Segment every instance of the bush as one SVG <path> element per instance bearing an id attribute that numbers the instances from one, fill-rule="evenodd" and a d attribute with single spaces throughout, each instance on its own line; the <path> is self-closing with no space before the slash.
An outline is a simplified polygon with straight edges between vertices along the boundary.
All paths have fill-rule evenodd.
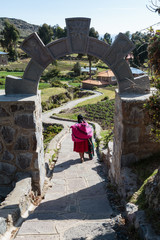
<path id="1" fill-rule="evenodd" d="M 54 78 L 59 76 L 60 70 L 56 67 L 54 67 L 54 68 L 45 74 L 44 73 L 43 79 L 46 81 L 53 79 L 54 79 Z"/>
<path id="2" fill-rule="evenodd" d="M 51 86 L 54 87 L 62 87 L 63 85 L 60 80 L 59 80 L 55 78 L 56 79 L 52 78 L 54 79 L 51 79 Z"/>
<path id="3" fill-rule="evenodd" d="M 79 62 L 78 62 L 74 65 L 73 69 L 75 76 L 80 76 L 81 74 L 81 67 Z"/>

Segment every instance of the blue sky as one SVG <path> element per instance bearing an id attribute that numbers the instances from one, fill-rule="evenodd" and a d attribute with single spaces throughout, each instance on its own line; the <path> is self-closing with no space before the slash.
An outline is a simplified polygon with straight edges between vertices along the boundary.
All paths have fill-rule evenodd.
<path id="1" fill-rule="evenodd" d="M 0 5 L 1 13 L 1 17 L 8 17 L 21 19 L 30 23 L 38 25 L 43 25 L 41 24 L 46 23 L 52 26 L 58 23 L 61 27 L 65 27 L 65 18 L 76 17 L 86 17 L 91 18 L 91 27 L 93 27 L 100 33 L 98 34 L 103 34 L 107 32 L 113 35 L 122 32 L 130 31 L 132 33 L 143 29 L 159 22 L 160 22 L 160 16 L 156 13 L 152 13 L 147 9 L 146 5 L 150 5 L 150 0 L 79 0 L 81 1 L 73 0 L 18 0 L 11 0 L 3 1 L 1 0 Z M 157 29 L 160 28 L 160 24 L 154 27 Z M 154 2 L 157 0 L 153 0 Z"/>

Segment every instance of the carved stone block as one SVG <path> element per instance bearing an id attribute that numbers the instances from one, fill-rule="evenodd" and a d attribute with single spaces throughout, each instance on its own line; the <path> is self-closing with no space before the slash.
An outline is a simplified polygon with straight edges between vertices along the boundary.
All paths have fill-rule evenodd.
<path id="1" fill-rule="evenodd" d="M 32 94 L 36 95 L 38 90 L 37 87 L 38 89 L 38 83 L 34 81 L 30 81 L 16 77 L 12 76 L 7 76 L 6 79 L 5 87 L 5 91 L 6 95 L 21 94 Z"/>
<path id="2" fill-rule="evenodd" d="M 53 59 L 52 59 L 47 50 L 45 47 L 45 46 L 39 37 L 36 33 L 34 33 L 29 36 L 29 37 L 24 40 L 21 46 L 22 50 L 28 54 L 33 60 L 39 64 L 44 67 L 47 67 L 49 63 L 51 63 Z"/>
<path id="3" fill-rule="evenodd" d="M 85 54 L 87 49 L 88 41 L 89 29 L 90 23 L 90 19 L 88 18 L 68 18 L 66 19 L 67 33 L 68 41 L 69 41 L 71 49 L 73 53 L 83 53 Z"/>
<path id="4" fill-rule="evenodd" d="M 67 38 L 64 38 L 57 40 L 51 43 L 46 46 L 54 59 L 58 59 L 58 58 L 62 57 L 71 53 L 71 50 L 69 48 Z"/>
<path id="5" fill-rule="evenodd" d="M 43 74 L 44 69 L 45 68 L 41 66 L 32 60 L 31 60 L 27 66 L 24 73 L 23 78 L 23 79 L 32 81 L 37 83 L 37 85 L 38 85 L 42 72 Z"/>
<path id="6" fill-rule="evenodd" d="M 87 54 L 94 56 L 96 56 L 98 58 L 103 59 L 105 55 L 109 52 L 110 48 L 111 48 L 110 45 L 107 44 L 102 41 L 99 41 L 99 40 L 95 38 L 90 37 L 88 38 L 89 42 L 87 52 Z"/>

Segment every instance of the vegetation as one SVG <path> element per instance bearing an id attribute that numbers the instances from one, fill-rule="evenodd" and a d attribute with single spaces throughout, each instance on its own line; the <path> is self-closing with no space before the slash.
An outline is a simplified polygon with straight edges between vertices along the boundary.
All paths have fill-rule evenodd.
<path id="1" fill-rule="evenodd" d="M 44 150 L 46 150 L 48 144 L 59 132 L 63 129 L 62 125 L 58 125 L 54 124 L 52 125 L 50 125 L 46 127 L 44 127 L 43 135 L 44 137 Z"/>
<path id="2" fill-rule="evenodd" d="M 157 214 L 154 210 L 149 208 L 145 193 L 145 189 L 147 185 L 151 180 L 157 173 L 158 169 L 160 165 L 160 154 L 156 154 L 151 157 L 144 159 L 141 161 L 136 163 L 131 167 L 133 172 L 135 173 L 138 179 L 138 188 L 131 198 L 130 201 L 138 206 L 139 210 L 141 209 L 145 210 L 146 215 L 148 220 L 153 226 L 155 230 L 159 235 L 160 233 L 160 229 L 159 214 Z"/>
<path id="3" fill-rule="evenodd" d="M 148 111 L 152 124 L 151 134 L 156 141 L 159 141 L 160 139 L 160 95 L 160 63 L 159 65 L 160 59 L 160 32 L 158 31 L 157 31 L 150 40 L 150 43 L 148 48 L 149 56 L 149 61 L 150 65 L 152 68 L 155 75 L 152 77 L 153 85 L 155 86 L 156 90 L 153 95 L 152 95 L 144 106 Z"/>
<path id="4" fill-rule="evenodd" d="M 83 105 L 92 104 L 97 104 L 97 102 L 103 101 L 104 98 L 107 97 L 110 99 L 114 99 L 115 97 L 115 93 L 114 91 L 115 87 L 108 87 L 104 88 L 98 90 L 104 94 L 93 99 L 89 99 L 80 103 L 75 106 L 76 107 L 85 106 Z"/>
<path id="5" fill-rule="evenodd" d="M 53 34 L 53 30 L 52 30 L 51 26 L 48 25 L 44 23 L 40 28 L 39 26 L 38 33 L 38 34 L 41 39 L 45 45 L 49 43 L 50 42 L 51 42 Z"/>
<path id="6" fill-rule="evenodd" d="M 71 109 L 72 110 L 63 111 L 59 114 L 56 114 L 59 116 L 76 120 L 77 119 L 77 115 L 81 113 L 87 121 L 94 121 L 100 124 L 103 129 L 112 129 L 113 125 L 114 107 L 114 100 L 104 99 L 106 100 L 96 102 L 96 104 L 87 104 Z"/>
<path id="7" fill-rule="evenodd" d="M 4 23 L 4 28 L 2 32 L 1 33 L 1 34 L 3 37 L 0 41 L 2 47 L 8 52 L 9 56 L 9 60 L 13 60 L 12 61 L 17 59 L 17 55 L 16 46 L 20 35 L 18 30 L 14 25 L 9 23 L 10 22 L 6 20 Z"/>

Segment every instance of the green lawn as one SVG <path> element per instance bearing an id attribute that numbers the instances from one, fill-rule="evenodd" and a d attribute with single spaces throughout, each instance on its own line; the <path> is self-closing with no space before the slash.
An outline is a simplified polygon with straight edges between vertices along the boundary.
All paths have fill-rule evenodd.
<path id="1" fill-rule="evenodd" d="M 61 93 L 65 93 L 66 91 L 67 90 L 63 88 L 53 87 L 52 88 L 48 88 L 42 89 L 41 94 L 41 98 L 42 102 L 44 102 L 48 100 L 50 96 L 56 95 Z"/>
<path id="2" fill-rule="evenodd" d="M 95 104 L 100 101 L 105 97 L 108 96 L 110 100 L 111 99 L 114 99 L 115 97 L 115 87 L 110 88 L 109 86 L 109 88 L 105 87 L 107 88 L 98 89 L 98 91 L 103 93 L 103 95 L 96 97 L 92 99 L 87 99 L 89 100 L 83 101 L 83 102 L 76 105 L 75 108 L 78 107 L 83 106 L 89 104 Z"/>

